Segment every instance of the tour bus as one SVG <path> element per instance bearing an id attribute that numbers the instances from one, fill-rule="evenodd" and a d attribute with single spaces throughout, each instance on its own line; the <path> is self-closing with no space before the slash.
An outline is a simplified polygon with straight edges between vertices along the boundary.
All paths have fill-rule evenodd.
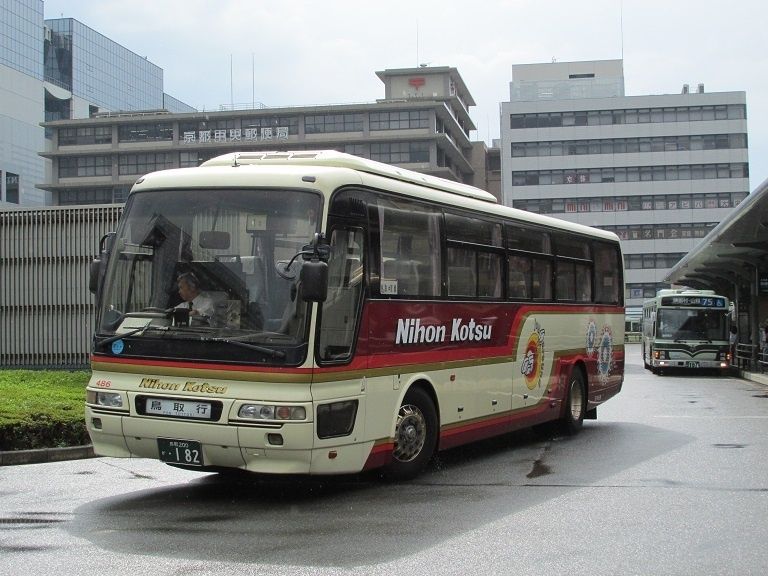
<path id="1" fill-rule="evenodd" d="M 711 290 L 675 289 L 659 290 L 655 297 L 644 302 L 643 309 L 642 351 L 645 368 L 657 373 L 667 368 L 690 369 L 712 369 L 725 370 L 729 368 L 731 361 L 728 330 L 729 320 L 729 302 L 727 298 L 716 294 Z"/>
<path id="2" fill-rule="evenodd" d="M 624 368 L 623 260 L 616 234 L 503 206 L 481 189 L 333 151 L 230 153 L 207 161 L 198 167 L 160 171 L 143 176 L 133 186 L 116 232 L 105 236 L 91 268 L 91 288 L 97 296 L 98 308 L 86 405 L 87 428 L 98 456 L 154 458 L 181 468 L 225 472 L 237 469 L 266 474 L 341 474 L 376 469 L 382 476 L 401 480 L 414 477 L 437 451 L 526 427 L 573 433 L 622 387 Z M 181 297 L 182 281 L 192 280 L 209 304 L 208 313 L 195 313 L 195 303 Z"/>

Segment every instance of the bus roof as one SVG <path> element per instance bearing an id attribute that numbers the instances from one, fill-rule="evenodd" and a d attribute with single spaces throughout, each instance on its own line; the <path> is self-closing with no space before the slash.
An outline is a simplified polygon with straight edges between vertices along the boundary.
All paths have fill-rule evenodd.
<path id="1" fill-rule="evenodd" d="M 657 292 L 657 296 L 682 295 L 716 295 L 715 290 L 703 290 L 684 288 L 679 289 L 662 289 Z"/>
<path id="2" fill-rule="evenodd" d="M 348 182 L 354 173 L 358 184 L 366 183 L 374 187 L 401 188 L 400 192 L 440 203 L 482 212 L 550 229 L 554 229 L 619 243 L 619 238 L 615 233 L 546 215 L 529 212 L 497 203 L 493 195 L 481 189 L 468 185 L 331 150 L 272 152 L 236 152 L 215 157 L 196 167 L 163 170 L 147 174 L 136 181 L 131 193 L 144 189 L 171 188 L 198 184 L 207 186 L 242 185 L 253 176 L 249 171 L 268 172 L 273 176 L 293 180 L 297 177 L 306 182 L 315 181 L 304 179 L 312 175 L 305 173 L 307 169 L 315 173 L 322 171 L 328 176 L 334 173 L 338 183 Z M 399 186 L 383 184 L 382 180 L 397 182 Z"/>
<path id="3" fill-rule="evenodd" d="M 374 174 L 406 182 L 413 183 L 439 190 L 496 204 L 496 198 L 488 192 L 468 185 L 424 174 L 333 150 L 316 150 L 318 151 L 256 152 L 235 152 L 215 157 L 201 164 L 201 167 L 265 164 L 288 164 L 347 168 Z"/>

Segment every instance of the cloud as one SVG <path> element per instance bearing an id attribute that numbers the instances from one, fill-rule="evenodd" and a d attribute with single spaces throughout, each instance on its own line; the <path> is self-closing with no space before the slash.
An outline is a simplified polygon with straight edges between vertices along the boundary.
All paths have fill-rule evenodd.
<path id="1" fill-rule="evenodd" d="M 768 77 L 761 73 L 768 68 L 763 44 L 763 24 L 768 18 L 768 4 L 753 0 L 724 4 L 718 0 L 595 0 L 585 3 L 566 0 L 487 0 L 472 3 L 456 0 L 391 0 L 383 4 L 356 0 L 269 2 L 261 0 L 152 0 L 116 1 L 46 0 L 46 17 L 72 17 L 164 68 L 165 91 L 197 108 L 216 109 L 220 103 L 261 101 L 271 106 L 325 104 L 371 101 L 383 97 L 383 86 L 374 73 L 387 68 L 413 67 L 426 62 L 457 67 L 478 105 L 471 114 L 478 127 L 476 137 L 488 140 L 499 136 L 499 103 L 508 99 L 513 65 L 540 62 L 624 58 L 626 94 L 678 93 L 684 84 L 704 83 L 707 91 L 747 91 L 753 187 L 768 175 Z"/>

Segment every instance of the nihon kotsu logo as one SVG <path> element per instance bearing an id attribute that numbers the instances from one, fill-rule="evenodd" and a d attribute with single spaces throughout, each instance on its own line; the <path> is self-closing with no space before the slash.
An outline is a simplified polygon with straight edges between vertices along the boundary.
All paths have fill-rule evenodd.
<path id="1" fill-rule="evenodd" d="M 443 343 L 449 335 L 450 342 L 490 341 L 492 332 L 492 325 L 484 324 L 477 322 L 473 318 L 468 321 L 460 318 L 451 319 L 450 334 L 444 324 L 422 324 L 421 319 L 409 319 L 398 319 L 397 324 L 395 343 L 402 344 Z"/>
<path id="2" fill-rule="evenodd" d="M 543 328 L 539 325 L 538 321 L 534 320 L 534 328 L 528 340 L 522 360 L 521 367 L 521 372 L 525 378 L 528 389 L 532 390 L 536 387 L 541 385 L 541 378 L 543 370 L 544 348 L 544 338 L 545 332 Z"/>

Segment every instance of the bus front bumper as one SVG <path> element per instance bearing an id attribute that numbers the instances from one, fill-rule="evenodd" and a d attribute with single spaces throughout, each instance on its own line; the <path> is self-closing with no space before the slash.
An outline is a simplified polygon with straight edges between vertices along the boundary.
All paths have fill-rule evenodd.
<path id="1" fill-rule="evenodd" d="M 675 368 L 702 369 L 726 369 L 730 367 L 729 362 L 724 360 L 701 360 L 679 359 L 652 359 L 651 364 L 654 369 Z"/>
<path id="2" fill-rule="evenodd" d="M 191 469 L 198 468 L 202 471 L 223 468 L 231 468 L 266 474 L 336 474 L 353 473 L 362 470 L 373 446 L 373 442 L 355 442 L 353 438 L 336 439 L 333 445 L 314 439 L 314 426 L 312 422 L 287 424 L 277 428 L 210 424 L 131 416 L 124 414 L 111 414 L 86 406 L 86 424 L 96 454 L 109 457 L 157 459 Z M 200 452 L 191 464 L 180 459 L 161 454 L 161 442 L 169 441 L 189 444 Z"/>

